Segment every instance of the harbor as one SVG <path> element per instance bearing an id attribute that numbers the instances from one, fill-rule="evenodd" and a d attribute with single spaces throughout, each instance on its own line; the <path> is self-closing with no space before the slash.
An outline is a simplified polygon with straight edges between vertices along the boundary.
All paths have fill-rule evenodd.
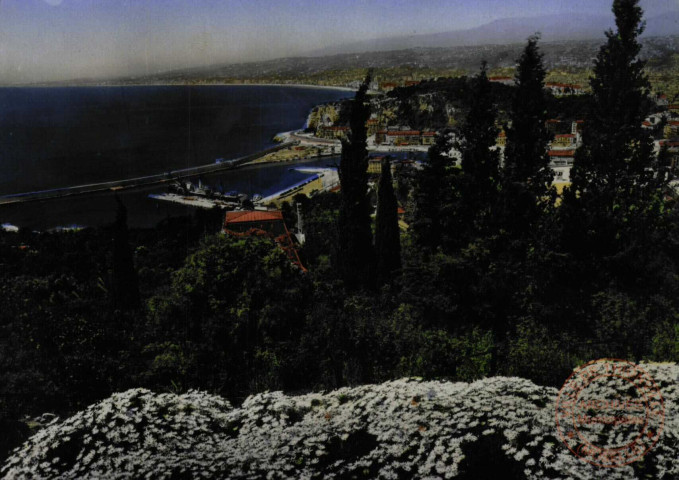
<path id="1" fill-rule="evenodd" d="M 339 177 L 336 168 L 308 167 L 290 168 L 290 171 L 312 175 L 264 197 L 256 194 L 251 198 L 246 194 L 235 191 L 223 193 L 212 187 L 205 185 L 201 181 L 196 185 L 190 182 L 184 182 L 171 185 L 168 192 L 159 194 L 155 193 L 147 195 L 153 200 L 174 203 L 192 207 L 208 209 L 219 208 L 226 210 L 239 210 L 247 208 L 260 208 L 279 207 L 285 201 L 290 202 L 297 195 L 302 194 L 310 197 L 322 192 L 331 190 L 339 186 Z"/>
<path id="2" fill-rule="evenodd" d="M 182 169 L 168 171 L 164 173 L 120 180 L 36 191 L 0 196 L 0 205 L 24 203 L 34 201 L 42 201 L 79 195 L 99 193 L 108 191 L 113 192 L 136 189 L 161 184 L 170 184 L 182 179 L 221 172 L 238 168 L 259 158 L 286 148 L 291 147 L 292 143 L 284 143 L 250 155 L 228 160 L 218 159 L 215 163 Z"/>

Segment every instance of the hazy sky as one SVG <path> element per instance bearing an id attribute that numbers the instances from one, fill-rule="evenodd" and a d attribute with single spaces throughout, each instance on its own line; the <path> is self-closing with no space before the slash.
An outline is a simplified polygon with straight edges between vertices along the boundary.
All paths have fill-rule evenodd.
<path id="1" fill-rule="evenodd" d="M 296 54 L 339 43 L 390 36 L 447 31 L 474 27 L 499 18 L 561 13 L 574 20 L 579 13 L 610 15 L 611 0 L 0 0 L 0 82 L 9 83 L 153 73 L 169 69 L 218 63 L 266 59 Z M 679 8 L 679 0 L 641 0 L 648 17 Z"/>

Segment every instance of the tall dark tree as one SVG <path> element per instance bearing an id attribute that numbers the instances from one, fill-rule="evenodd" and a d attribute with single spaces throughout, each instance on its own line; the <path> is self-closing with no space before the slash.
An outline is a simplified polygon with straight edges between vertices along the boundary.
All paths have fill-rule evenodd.
<path id="1" fill-rule="evenodd" d="M 339 168 L 339 174 L 341 189 L 341 203 L 338 221 L 338 239 L 336 265 L 347 287 L 351 289 L 369 286 L 374 279 L 375 259 L 372 240 L 371 217 L 371 207 L 368 194 L 368 176 L 367 171 L 368 163 L 366 123 L 370 115 L 370 107 L 367 97 L 367 92 L 372 74 L 369 72 L 351 104 L 349 137 L 342 141 L 342 153 Z"/>
<path id="2" fill-rule="evenodd" d="M 391 164 L 388 157 L 382 160 L 381 171 L 378 187 L 378 193 L 375 238 L 375 248 L 377 260 L 377 274 L 378 282 L 382 284 L 387 283 L 401 267 L 401 257 L 400 234 L 398 222 L 398 206 L 392 183 Z"/>
<path id="3" fill-rule="evenodd" d="M 541 211 L 550 200 L 550 193 L 553 172 L 549 166 L 547 147 L 549 136 L 546 126 L 546 104 L 543 91 L 545 74 L 542 57 L 537 45 L 540 36 L 536 35 L 529 38 L 526 46 L 520 58 L 515 79 L 516 88 L 510 112 L 510 125 L 507 129 L 507 142 L 505 150 L 501 184 L 502 214 L 503 228 L 513 231 L 524 238 L 531 230 L 538 220 Z"/>
<path id="4" fill-rule="evenodd" d="M 430 147 L 427 160 L 416 174 L 414 185 L 414 220 L 411 226 L 417 245 L 421 248 L 432 251 L 446 243 L 444 233 L 446 229 L 446 219 L 449 214 L 452 200 L 452 186 L 451 178 L 460 171 L 455 166 L 455 160 L 448 155 L 452 147 L 449 132 L 444 131 L 436 137 L 436 143 Z"/>
<path id="5" fill-rule="evenodd" d="M 581 251 L 609 257 L 628 247 L 631 240 L 642 238 L 631 231 L 639 233 L 648 232 L 661 211 L 660 204 L 668 179 L 666 175 L 657 175 L 657 165 L 650 136 L 642 127 L 642 122 L 649 112 L 649 82 L 644 70 L 644 62 L 638 58 L 641 48 L 638 38 L 643 31 L 642 12 L 637 0 L 616 0 L 612 3 L 618 31 L 607 31 L 607 42 L 601 47 L 594 64 L 594 74 L 590 81 L 592 96 L 590 110 L 585 122 L 582 147 L 576 152 L 575 164 L 571 172 L 572 186 L 564 195 L 565 213 L 571 224 L 564 227 L 580 237 L 571 239 Z"/>
<path id="6" fill-rule="evenodd" d="M 140 304 L 139 286 L 137 274 L 134 264 L 132 254 L 129 243 L 129 237 L 127 223 L 127 210 L 120 198 L 116 196 L 117 207 L 116 218 L 113 228 L 113 283 L 112 287 L 113 301 L 114 308 L 122 310 L 128 310 L 137 308 Z"/>
<path id="7" fill-rule="evenodd" d="M 458 143 L 461 159 L 462 174 L 456 188 L 459 192 L 458 223 L 465 229 L 469 229 L 466 235 L 461 231 L 459 238 L 464 242 L 475 236 L 486 234 L 492 221 L 492 207 L 497 204 L 499 176 L 499 154 L 495 146 L 499 130 L 496 125 L 496 111 L 493 101 L 490 82 L 487 76 L 487 66 L 484 61 L 480 73 L 473 79 L 474 83 L 470 109 L 460 133 L 461 137 Z"/>

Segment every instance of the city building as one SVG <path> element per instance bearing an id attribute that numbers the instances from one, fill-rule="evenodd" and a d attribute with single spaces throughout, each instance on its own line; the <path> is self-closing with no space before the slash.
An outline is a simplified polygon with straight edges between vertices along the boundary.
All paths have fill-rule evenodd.
<path id="1" fill-rule="evenodd" d="M 395 83 L 391 82 L 383 82 L 385 83 L 380 83 L 380 90 L 384 92 L 388 92 L 396 88 L 398 88 L 399 85 Z"/>
<path id="2" fill-rule="evenodd" d="M 668 139 L 674 137 L 679 136 L 679 121 L 669 120 L 663 130 L 664 138 Z"/>
<path id="3" fill-rule="evenodd" d="M 380 128 L 380 124 L 378 119 L 376 118 L 369 118 L 366 123 L 367 135 L 369 136 L 374 135 L 378 132 Z"/>
<path id="4" fill-rule="evenodd" d="M 577 84 L 560 83 L 554 82 L 547 82 L 544 86 L 548 89 L 556 96 L 575 95 L 580 95 L 584 93 L 584 90 L 582 86 Z"/>
<path id="5" fill-rule="evenodd" d="M 492 76 L 488 78 L 490 82 L 501 83 L 507 85 L 514 85 L 514 78 L 507 76 Z"/>
<path id="6" fill-rule="evenodd" d="M 503 147 L 507 146 L 506 145 L 507 137 L 505 130 L 501 130 L 498 135 L 498 136 L 496 140 L 496 146 Z"/>
<path id="7" fill-rule="evenodd" d="M 570 149 L 574 148 L 576 145 L 576 134 L 558 134 L 555 135 L 551 145 L 553 149 L 565 148 Z"/>
<path id="8" fill-rule="evenodd" d="M 343 126 L 332 126 L 320 125 L 317 130 L 316 136 L 320 138 L 329 139 L 346 139 L 349 132 L 349 127 Z"/>
<path id="9" fill-rule="evenodd" d="M 421 135 L 421 141 L 422 145 L 433 145 L 435 142 L 436 136 L 436 132 L 434 131 L 423 131 Z"/>

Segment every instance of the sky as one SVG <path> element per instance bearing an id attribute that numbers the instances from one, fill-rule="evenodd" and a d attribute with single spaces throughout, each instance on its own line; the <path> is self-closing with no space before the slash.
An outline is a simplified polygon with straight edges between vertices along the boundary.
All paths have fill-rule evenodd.
<path id="1" fill-rule="evenodd" d="M 611 0 L 0 0 L 0 83 L 27 83 L 80 78 L 97 78 L 151 74 L 172 69 L 216 64 L 269 59 L 300 54 L 343 43 L 392 36 L 442 32 L 475 27 L 501 18 L 561 14 L 567 19 L 577 18 L 577 14 L 610 15 Z M 679 0 L 640 0 L 648 17 L 679 9 Z"/>

